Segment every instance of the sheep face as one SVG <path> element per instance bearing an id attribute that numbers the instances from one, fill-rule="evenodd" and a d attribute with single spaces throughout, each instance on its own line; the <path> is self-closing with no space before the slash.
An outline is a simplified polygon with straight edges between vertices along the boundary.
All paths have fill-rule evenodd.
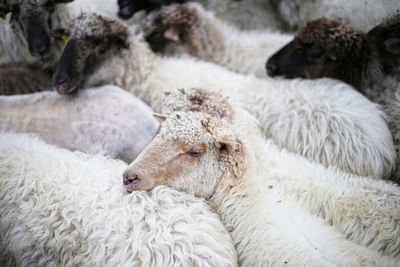
<path id="1" fill-rule="evenodd" d="M 135 161 L 131 163 L 123 175 L 123 184 L 129 193 L 135 190 L 150 190 L 157 185 L 167 185 L 179 190 L 185 191 L 207 199 L 211 196 L 214 191 L 215 186 L 224 174 L 231 170 L 233 174 L 235 169 L 240 163 L 232 163 L 234 156 L 241 147 L 239 142 L 230 134 L 231 130 L 227 122 L 222 120 L 205 116 L 204 113 L 194 112 L 173 112 L 162 123 L 158 134 L 150 144 L 138 157 Z"/>
<path id="2" fill-rule="evenodd" d="M 128 38 L 129 36 L 127 28 L 119 22 L 105 18 L 101 16 L 93 14 L 83 14 L 74 20 L 70 28 L 70 32 L 69 39 L 65 48 L 53 77 L 53 88 L 61 94 L 68 94 L 74 92 L 79 86 L 85 76 L 90 74 L 102 61 L 109 56 L 117 53 L 122 49 L 128 47 Z"/>
<path id="3" fill-rule="evenodd" d="M 268 60 L 266 67 L 268 75 L 273 76 L 282 75 L 289 78 L 299 77 L 312 79 L 322 77 L 330 77 L 334 78 L 340 67 L 339 62 L 348 55 L 349 51 L 357 51 L 356 49 L 359 44 L 358 40 L 360 39 L 361 33 L 357 32 L 350 27 L 337 21 L 321 18 L 307 23 L 299 32 L 295 39 L 277 52 Z"/>
<path id="4" fill-rule="evenodd" d="M 184 4 L 172 4 L 168 6 L 164 6 L 160 10 L 154 11 L 147 16 L 141 23 L 141 28 L 144 34 L 145 39 L 150 45 L 153 51 L 158 52 L 164 52 L 167 46 L 177 46 L 184 45 L 190 38 L 190 34 L 192 33 L 191 28 L 197 25 L 198 21 L 196 8 L 195 7 L 200 5 L 194 3 L 188 3 Z"/>
<path id="5" fill-rule="evenodd" d="M 71 2 L 74 0 L 5 0 L 5 2 L 0 4 L 0 11 L 4 13 L 12 12 L 12 22 L 16 27 L 20 27 L 28 44 L 29 52 L 35 57 L 41 59 L 47 59 L 51 54 L 51 40 L 50 38 L 52 25 L 51 24 L 51 16 L 56 4 L 61 3 Z"/>

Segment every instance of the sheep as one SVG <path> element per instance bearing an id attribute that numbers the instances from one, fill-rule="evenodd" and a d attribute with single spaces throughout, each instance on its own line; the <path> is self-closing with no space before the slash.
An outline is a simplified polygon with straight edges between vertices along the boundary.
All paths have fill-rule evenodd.
<path id="1" fill-rule="evenodd" d="M 349 178 L 349 175 L 337 175 L 333 170 L 328 170 L 332 174 L 318 177 L 301 172 L 304 166 L 310 166 L 309 162 L 298 157 L 291 157 L 274 164 L 279 170 L 278 174 L 284 182 L 279 182 L 282 187 L 299 201 L 305 205 L 312 213 L 322 217 L 326 222 L 335 226 L 349 238 L 383 252 L 387 255 L 395 255 L 400 257 L 400 238 L 393 239 L 393 235 L 400 235 L 400 221 L 396 219 L 400 216 L 399 209 L 395 207 L 400 205 L 399 187 L 371 180 L 367 181 L 358 177 Z M 176 111 L 193 112 L 201 112 L 213 117 L 226 119 L 232 123 L 236 120 L 239 124 L 250 120 L 236 119 L 235 115 L 243 112 L 238 106 L 222 95 L 201 89 L 180 89 L 168 95 L 163 104 L 162 113 L 168 115 Z M 249 137 L 255 130 L 251 127 L 246 127 L 246 134 L 242 128 L 240 133 Z M 268 147 L 272 155 L 272 147 Z M 321 174 L 328 171 L 320 170 Z M 285 166 L 291 166 L 290 170 Z M 293 172 L 294 167 L 296 172 Z M 372 223 L 371 218 L 374 218 Z"/>
<path id="2" fill-rule="evenodd" d="M 90 89 L 80 92 L 74 97 L 64 97 L 52 91 L 22 95 L 6 96 L 0 96 L 0 130 L 4 130 L 25 133 L 35 133 L 48 142 L 67 149 L 83 151 L 87 153 L 100 154 L 130 162 L 139 154 L 155 135 L 159 125 L 157 121 L 152 115 L 152 110 L 142 102 L 118 87 L 109 85 L 104 87 Z"/>
<path id="3" fill-rule="evenodd" d="M 0 266 L 64 266 L 68 265 L 79 266 L 237 266 L 237 256 L 230 237 L 219 218 L 202 199 L 164 187 L 160 187 L 148 193 L 143 191 L 129 195 L 125 191 L 118 178 L 127 166 L 125 163 L 100 156 L 68 151 L 48 144 L 31 135 L 10 133 L 0 133 Z"/>
<path id="4" fill-rule="evenodd" d="M 116 16 L 117 6 L 114 1 L 104 0 L 93 0 L 89 1 L 83 0 L 7 0 L 0 2 L 0 11 L 6 14 L 4 20 L 0 20 L 0 54 L 0 63 L 15 61 L 21 61 L 36 62 L 40 60 L 44 63 L 46 67 L 54 67 L 57 63 L 63 47 L 65 37 L 63 29 L 76 17 L 83 11 L 90 11 L 100 13 L 109 16 Z"/>
<path id="5" fill-rule="evenodd" d="M 211 12 L 205 10 L 200 4 L 191 2 L 184 4 L 175 4 L 163 7 L 160 11 L 155 11 L 150 14 L 142 21 L 141 26 L 146 40 L 150 45 L 153 51 L 162 52 L 165 54 L 179 54 L 183 51 L 193 56 L 203 60 L 210 61 L 223 66 L 235 72 L 246 74 L 253 74 L 258 77 L 265 78 L 267 77 L 264 66 L 264 60 L 294 37 L 292 34 L 283 34 L 272 30 L 242 31 L 225 23 L 218 18 Z"/>
<path id="6" fill-rule="evenodd" d="M 5 95 L 24 94 L 36 92 L 41 91 L 51 90 L 52 84 L 52 75 L 47 71 L 41 69 L 41 67 L 36 64 L 29 63 L 25 62 L 11 62 L 7 63 L 0 64 L 0 95 Z"/>
<path id="7" fill-rule="evenodd" d="M 367 178 L 363 179 L 337 170 L 333 168 L 327 169 L 320 165 L 309 162 L 300 156 L 282 151 L 270 141 L 264 140 L 252 118 L 245 111 L 231 107 L 222 118 L 199 112 L 173 112 L 167 115 L 158 134 L 151 143 L 126 170 L 123 175 L 123 183 L 128 192 L 139 190 L 150 190 L 158 185 L 166 185 L 206 199 L 219 214 L 232 237 L 238 254 L 239 265 L 250 266 L 284 265 L 309 266 L 341 265 L 346 266 L 366 265 L 371 266 L 396 266 L 400 253 L 399 235 L 400 231 L 399 213 L 400 188 L 392 184 Z M 322 218 L 311 214 L 306 207 L 297 201 L 295 191 L 290 185 L 294 185 L 299 189 L 308 190 L 308 185 L 313 187 L 309 190 L 320 197 L 318 202 L 324 202 L 324 193 L 317 190 L 321 187 L 329 188 L 329 184 L 325 184 L 327 180 L 334 182 L 337 178 L 344 183 L 335 187 L 337 195 L 344 191 L 346 196 L 351 196 L 350 190 L 340 189 L 347 183 L 363 184 L 365 188 L 356 190 L 356 197 L 361 202 L 358 210 L 350 205 L 343 205 L 336 210 L 342 212 L 342 218 L 353 217 L 352 222 L 360 227 L 364 227 L 364 231 L 356 231 L 360 237 L 376 230 L 373 242 L 368 242 L 368 238 L 355 241 L 345 239 L 345 234 L 334 227 L 324 223 Z M 382 225 L 381 217 L 363 217 L 371 211 L 379 212 L 386 224 Z M 343 232 L 349 233 L 349 239 L 353 239 L 356 234 L 348 226 Z M 375 192 L 365 197 L 361 192 L 372 188 Z M 390 192 L 391 196 L 385 199 L 385 194 Z M 287 161 L 294 164 L 287 168 Z"/>
<path id="8" fill-rule="evenodd" d="M 382 0 L 384 1 L 374 0 L 353 1 L 339 0 L 332 1 L 326 0 L 270 0 L 271 4 L 281 21 L 290 29 L 295 31 L 297 30 L 308 21 L 324 16 L 330 19 L 337 19 L 360 30 L 366 30 L 372 27 L 378 23 L 384 18 L 393 12 L 400 9 L 400 3 L 396 0 Z"/>
<path id="9" fill-rule="evenodd" d="M 400 110 L 397 103 L 400 99 L 397 95 L 400 88 L 400 70 L 398 66 L 400 62 L 400 13 L 388 18 L 383 22 L 366 33 L 356 30 L 349 26 L 336 21 L 323 18 L 308 22 L 299 32 L 295 39 L 280 50 L 268 60 L 267 67 L 268 74 L 272 76 L 283 75 L 290 77 L 299 77 L 310 78 L 329 77 L 339 79 L 352 85 L 371 100 L 382 105 L 385 112 L 387 121 L 394 138 L 398 160 L 400 156 L 400 140 L 398 136 L 400 132 L 398 127 Z M 400 170 L 393 175 L 394 180 L 400 181 Z M 400 161 L 395 164 L 399 165 Z"/>
<path id="10" fill-rule="evenodd" d="M 108 83 L 113 83 L 131 92 L 153 108 L 154 112 L 160 112 L 162 102 L 165 97 L 164 93 L 176 88 L 199 87 L 219 92 L 224 91 L 228 92 L 255 115 L 259 121 L 266 137 L 272 138 L 278 145 L 300 154 L 313 161 L 319 162 L 326 166 L 335 165 L 344 170 L 364 176 L 380 178 L 389 176 L 393 167 L 395 156 L 392 138 L 378 106 L 370 102 L 345 84 L 328 79 L 313 81 L 302 80 L 288 81 L 265 80 L 233 73 L 219 66 L 210 63 L 198 61 L 192 58 L 166 58 L 155 55 L 139 33 L 135 34 L 136 28 L 132 26 L 130 33 L 121 23 L 93 14 L 84 14 L 71 25 L 69 39 L 54 76 L 54 89 L 63 94 L 71 93 L 80 86 L 87 87 Z M 102 55 L 97 51 L 103 46 L 107 47 Z M 96 47 L 92 45 L 95 40 L 100 44 Z"/>

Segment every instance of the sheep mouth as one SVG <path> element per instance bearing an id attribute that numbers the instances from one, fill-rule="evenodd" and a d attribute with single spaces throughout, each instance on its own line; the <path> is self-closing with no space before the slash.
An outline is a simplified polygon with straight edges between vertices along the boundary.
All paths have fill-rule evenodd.
<path id="1" fill-rule="evenodd" d="M 64 95 L 70 94 L 74 92 L 78 89 L 78 86 L 76 85 L 72 86 L 68 86 L 60 85 L 58 86 L 54 86 L 53 89 L 59 93 L 59 94 Z"/>

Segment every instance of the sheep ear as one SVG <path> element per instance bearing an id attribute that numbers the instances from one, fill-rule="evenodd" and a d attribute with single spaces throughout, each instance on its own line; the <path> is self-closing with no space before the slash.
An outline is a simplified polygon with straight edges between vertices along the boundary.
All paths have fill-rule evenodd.
<path id="1" fill-rule="evenodd" d="M 229 136 L 221 136 L 223 137 L 218 137 L 215 142 L 215 146 L 219 149 L 220 153 L 220 155 L 225 156 L 232 154 L 236 147 L 236 141 L 234 140 Z"/>
<path id="2" fill-rule="evenodd" d="M 160 124 L 161 123 L 168 117 L 165 115 L 157 113 L 153 113 L 153 115 L 157 120 Z"/>
<path id="3" fill-rule="evenodd" d="M 53 37 L 57 39 L 62 40 L 65 42 L 67 42 L 68 36 L 69 36 L 69 32 L 65 29 L 61 28 L 56 28 L 58 29 L 53 29 L 51 33 Z"/>
<path id="4" fill-rule="evenodd" d="M 179 41 L 180 37 L 179 39 L 179 34 L 178 30 L 174 27 L 170 27 L 167 31 L 164 32 L 164 37 L 167 39 L 171 40 L 175 42 Z"/>
<path id="5" fill-rule="evenodd" d="M 385 41 L 384 42 L 385 49 L 389 52 L 393 54 L 400 55 L 400 38 L 390 38 Z"/>
<path id="6" fill-rule="evenodd" d="M 216 139 L 215 145 L 219 150 L 221 156 L 227 157 L 228 159 L 226 163 L 230 170 L 232 174 L 238 178 L 242 177 L 245 169 L 245 155 L 242 143 L 239 139 L 234 140 L 225 135 L 224 137 Z"/>

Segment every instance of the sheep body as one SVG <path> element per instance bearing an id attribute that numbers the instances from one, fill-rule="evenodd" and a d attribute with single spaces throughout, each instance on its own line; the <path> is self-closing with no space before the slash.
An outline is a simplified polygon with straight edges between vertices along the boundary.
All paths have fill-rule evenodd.
<path id="1" fill-rule="evenodd" d="M 259 77 L 266 78 L 265 64 L 265 60 L 281 47 L 294 37 L 293 35 L 280 33 L 272 30 L 266 29 L 254 31 L 242 31 L 226 23 L 217 17 L 211 12 L 204 9 L 200 4 L 191 2 L 182 5 L 176 4 L 164 7 L 160 11 L 156 11 L 149 15 L 142 23 L 142 25 L 146 40 L 149 42 L 152 48 L 160 42 L 165 54 L 180 54 L 182 49 L 193 56 L 203 60 L 210 61 L 223 66 L 233 71 L 245 74 L 253 74 Z M 175 41 L 172 41 L 165 37 L 165 32 L 172 30 L 176 31 Z M 159 34 L 161 30 L 162 41 L 158 40 L 152 41 L 152 34 Z"/>
<path id="2" fill-rule="evenodd" d="M 37 65 L 25 62 L 10 62 L 6 63 L 0 64 L 0 95 L 8 95 L 21 94 L 32 93 L 40 91 L 46 91 L 51 89 L 52 83 L 52 79 L 50 74 L 43 70 Z"/>
<path id="3" fill-rule="evenodd" d="M 358 242 L 351 237 L 347 240 L 344 233 L 334 226 L 326 224 L 319 216 L 310 214 L 308 207 L 299 203 L 292 192 L 284 187 L 285 179 L 278 174 L 283 165 L 291 175 L 290 180 L 296 180 L 297 172 L 308 173 L 299 179 L 309 181 L 330 174 L 321 165 L 308 163 L 304 167 L 301 156 L 280 151 L 271 141 L 263 141 L 251 116 L 246 115 L 246 111 L 232 108 L 241 114 L 235 113 L 234 120 L 213 118 L 198 112 L 172 112 L 161 125 L 159 133 L 150 144 L 128 168 L 124 175 L 124 180 L 132 175 L 140 177 L 140 181 L 134 184 L 126 184 L 128 191 L 145 189 L 149 190 L 157 185 L 166 184 L 174 188 L 196 194 L 210 200 L 211 205 L 218 211 L 225 225 L 231 234 L 237 251 L 240 265 L 251 266 L 281 265 L 292 264 L 296 266 L 329 266 L 339 265 L 350 266 L 357 265 L 378 266 L 382 265 L 396 266 L 395 258 L 399 252 L 399 244 L 394 244 L 393 251 L 389 251 L 386 256 L 382 256 L 380 251 L 368 243 Z M 394 224 L 389 220 L 376 235 L 389 236 L 391 240 L 398 240 L 398 222 Z M 195 158 L 186 154 L 185 147 L 203 147 L 203 153 Z M 348 178 L 362 179 L 334 170 L 329 179 L 334 179 L 341 175 Z M 285 160 L 291 157 L 301 160 L 294 168 L 285 164 Z M 361 226 L 366 222 L 382 220 L 375 217 L 368 217 L 356 222 Z M 399 187 L 388 184 L 389 190 L 395 192 L 398 203 L 400 194 Z M 398 205 L 393 205 L 394 213 L 382 213 L 388 219 L 399 213 Z M 380 203 L 375 203 L 370 209 L 381 210 Z M 347 208 L 343 209 L 356 216 L 358 212 Z M 388 244 L 388 239 L 382 238 L 379 242 Z M 179 159 L 175 160 L 175 153 L 179 153 Z M 318 183 L 312 184 L 314 188 L 318 188 Z M 304 183 L 303 190 L 310 184 Z M 378 194 L 381 199 L 385 194 Z"/>
<path id="4" fill-rule="evenodd" d="M 314 19 L 319 18 L 324 16 L 331 19 L 337 19 L 360 30 L 368 30 L 375 25 L 381 22 L 381 20 L 394 12 L 400 8 L 400 3 L 396 0 L 385 0 L 381 1 L 375 0 L 353 1 L 338 0 L 334 1 L 320 0 L 272 0 L 282 21 L 286 23 L 292 30 L 297 30 L 308 21 Z"/>
<path id="5" fill-rule="evenodd" d="M 122 89 L 110 85 L 83 91 L 72 97 L 61 96 L 54 91 L 23 95 L 7 96 L 0 96 L 0 130 L 12 131 L 25 133 L 27 132 L 36 133 L 48 142 L 72 150 L 77 150 L 89 153 L 97 153 L 130 162 L 135 158 L 152 139 L 158 128 L 158 123 L 152 115 L 152 110 L 145 104 Z"/>
<path id="6" fill-rule="evenodd" d="M 205 88 L 218 92 L 224 91 L 228 92 L 254 114 L 262 126 L 266 136 L 275 139 L 277 143 L 314 161 L 320 162 L 326 166 L 335 165 L 344 170 L 365 176 L 380 178 L 389 176 L 392 170 L 395 155 L 392 138 L 378 106 L 372 103 L 343 83 L 327 79 L 323 79 L 315 82 L 298 80 L 293 81 L 277 80 L 264 80 L 233 73 L 221 67 L 205 62 L 201 62 L 191 58 L 165 58 L 154 55 L 141 37 L 132 32 L 129 47 L 118 54 L 105 59 L 92 75 L 86 78 L 84 87 L 112 82 L 128 90 L 148 104 L 158 113 L 161 109 L 164 93 L 179 88 L 188 88 L 192 87 Z M 350 104 L 350 108 L 346 105 L 342 105 L 340 101 Z M 270 131 L 272 123 L 277 130 Z"/>
<path id="7" fill-rule="evenodd" d="M 2 133 L 0 137 L 0 215 L 0 262 L 2 266 L 9 265 L 80 265 L 134 266 L 138 265 L 155 266 L 237 266 L 236 255 L 231 239 L 217 216 L 202 200 L 166 187 L 160 187 L 149 193 L 143 191 L 130 195 L 125 194 L 118 178 L 126 166 L 124 162 L 107 159 L 98 155 L 93 157 L 82 153 L 73 153 L 47 144 L 31 136 L 18 134 Z"/>

